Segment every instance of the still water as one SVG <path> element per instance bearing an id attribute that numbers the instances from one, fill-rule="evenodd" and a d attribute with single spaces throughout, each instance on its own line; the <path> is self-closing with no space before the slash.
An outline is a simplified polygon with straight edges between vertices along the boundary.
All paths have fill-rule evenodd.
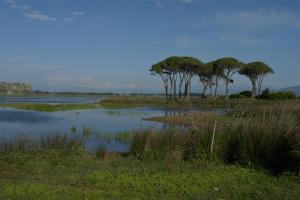
<path id="1" fill-rule="evenodd" d="M 89 151 L 93 151 L 102 141 L 97 136 L 105 134 L 113 134 L 121 132 L 151 128 L 155 128 L 159 129 L 163 127 L 163 124 L 144 120 L 142 119 L 157 116 L 173 115 L 185 112 L 194 112 L 198 110 L 181 110 L 166 108 L 141 107 L 143 108 L 117 109 L 105 109 L 77 110 L 58 112 L 44 112 L 21 110 L 6 108 L 0 108 L 0 138 L 11 137 L 22 134 L 27 134 L 35 136 L 54 134 L 73 134 L 72 129 L 76 129 L 76 134 L 82 133 L 84 128 L 89 128 L 91 131 L 91 135 L 86 144 Z M 0 98 L 0 102 L 11 103 L 17 102 L 52 103 L 83 103 L 99 101 L 100 97 L 26 97 L 16 97 L 4 98 Z M 114 140 L 107 144 L 108 149 L 115 151 L 126 151 L 129 144 L 116 141 Z"/>

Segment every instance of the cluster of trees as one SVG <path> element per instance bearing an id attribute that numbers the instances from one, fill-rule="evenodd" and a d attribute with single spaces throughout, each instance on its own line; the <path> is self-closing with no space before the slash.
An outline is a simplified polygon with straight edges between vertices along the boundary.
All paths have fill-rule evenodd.
<path id="1" fill-rule="evenodd" d="M 197 76 L 203 87 L 202 96 L 204 97 L 208 95 L 209 97 L 218 96 L 218 90 L 221 80 L 224 82 L 226 99 L 229 99 L 229 91 L 230 85 L 234 83 L 233 76 L 238 73 L 247 77 L 251 81 L 252 87 L 252 98 L 261 93 L 262 84 L 265 76 L 273 71 L 268 65 L 260 61 L 248 63 L 244 63 L 234 58 L 229 57 L 217 59 L 217 60 L 205 63 L 196 58 L 190 57 L 171 56 L 151 66 L 150 72 L 154 75 L 160 75 L 165 91 L 166 98 L 189 98 L 191 91 L 191 82 L 193 77 Z"/>

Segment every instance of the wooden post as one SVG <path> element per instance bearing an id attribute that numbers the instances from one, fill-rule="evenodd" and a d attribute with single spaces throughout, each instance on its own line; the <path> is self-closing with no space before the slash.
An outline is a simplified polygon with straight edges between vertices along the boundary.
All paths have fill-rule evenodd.
<path id="1" fill-rule="evenodd" d="M 212 137 L 210 149 L 210 157 L 212 157 L 212 155 L 214 144 L 215 133 L 216 129 L 217 121 L 215 120 L 214 124 Z"/>

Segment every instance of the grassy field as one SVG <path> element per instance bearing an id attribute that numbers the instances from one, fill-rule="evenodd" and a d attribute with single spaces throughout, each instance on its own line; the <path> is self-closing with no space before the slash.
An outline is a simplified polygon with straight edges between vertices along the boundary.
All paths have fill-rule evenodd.
<path id="1" fill-rule="evenodd" d="M 0 104 L 0 107 L 7 108 L 13 108 L 17 109 L 30 110 L 46 112 L 64 111 L 71 110 L 90 109 L 94 109 L 102 107 L 98 104 L 46 104 L 28 103 L 13 103 L 11 104 Z"/>
<path id="2" fill-rule="evenodd" d="M 300 184 L 296 177 L 287 174 L 276 177 L 269 175 L 265 172 L 232 165 L 225 165 L 219 162 L 202 160 L 180 161 L 171 161 L 139 160 L 132 156 L 123 157 L 119 154 L 105 154 L 104 158 L 85 154 L 79 143 L 59 138 L 45 139 L 41 145 L 37 146 L 37 142 L 33 140 L 24 141 L 12 144 L 11 143 L 1 144 L 0 155 L 0 199 L 73 199 L 189 199 L 296 199 L 300 194 Z"/>

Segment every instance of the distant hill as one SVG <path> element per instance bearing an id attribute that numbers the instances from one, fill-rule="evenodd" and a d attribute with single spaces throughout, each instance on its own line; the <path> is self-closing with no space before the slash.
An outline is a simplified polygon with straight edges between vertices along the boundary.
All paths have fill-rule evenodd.
<path id="1" fill-rule="evenodd" d="M 17 82 L 15 83 L 0 82 L 0 94 L 3 95 L 8 95 L 23 94 L 27 94 L 32 92 L 32 89 L 30 84 Z"/>
<path id="2" fill-rule="evenodd" d="M 281 88 L 280 91 L 290 91 L 294 92 L 297 96 L 300 96 L 300 85 L 296 85 L 296 86 L 287 87 L 285 88 Z"/>

